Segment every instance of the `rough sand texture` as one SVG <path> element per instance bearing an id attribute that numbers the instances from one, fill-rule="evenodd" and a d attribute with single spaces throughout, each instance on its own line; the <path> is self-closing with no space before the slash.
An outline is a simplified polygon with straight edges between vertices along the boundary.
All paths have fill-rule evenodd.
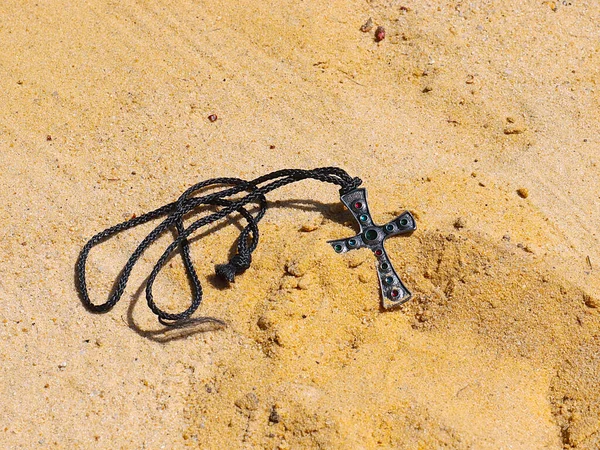
<path id="1" fill-rule="evenodd" d="M 313 448 L 592 449 L 600 447 L 600 235 L 599 47 L 600 6 L 594 1 L 284 1 L 28 1 L 2 0 L 0 7 L 0 374 L 0 448 Z M 353 228 L 350 216 L 338 207 L 337 189 L 309 181 L 274 193 L 252 267 L 228 289 L 212 281 L 213 264 L 224 262 L 238 229 L 228 226 L 194 242 L 192 251 L 206 290 L 201 314 L 225 320 L 227 327 L 208 326 L 196 333 L 161 330 L 138 290 L 169 237 L 145 253 L 122 302 L 106 315 L 92 315 L 82 307 L 74 287 L 73 266 L 81 246 L 98 230 L 171 201 L 194 182 L 216 176 L 254 177 L 278 168 L 336 165 L 365 180 L 376 221 L 382 223 L 407 207 L 418 217 L 418 231 L 410 237 L 390 239 L 386 248 L 415 297 L 398 311 L 381 313 L 372 256 L 367 250 L 339 256 L 325 241 L 349 235 Z M 88 273 L 95 300 L 103 302 L 114 278 L 149 226 L 118 236 L 93 252 Z M 178 257 L 159 278 L 156 294 L 163 308 L 183 309 L 190 290 Z M 370 17 L 387 32 L 381 43 L 358 29 Z"/>

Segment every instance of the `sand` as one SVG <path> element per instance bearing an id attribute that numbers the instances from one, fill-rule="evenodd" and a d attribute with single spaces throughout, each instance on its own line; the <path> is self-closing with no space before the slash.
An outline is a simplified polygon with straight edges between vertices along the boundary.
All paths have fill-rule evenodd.
<path id="1" fill-rule="evenodd" d="M 23 1 L 5 0 L 0 7 L 0 219 L 0 448 L 103 448 L 110 449 L 209 448 L 311 448 L 592 449 L 600 447 L 600 235 L 600 143 L 598 79 L 600 5 L 591 1 L 281 1 Z M 213 265 L 224 262 L 239 230 L 231 225 L 194 241 L 192 251 L 206 292 L 199 316 L 218 317 L 227 325 L 165 332 L 148 309 L 139 288 L 170 238 L 166 237 L 144 255 L 121 302 L 109 313 L 94 316 L 81 305 L 74 283 L 74 263 L 83 244 L 99 230 L 169 202 L 195 182 L 217 176 L 254 177 L 282 167 L 309 168 L 336 164 L 365 181 L 374 217 L 380 224 L 407 208 L 417 216 L 418 230 L 410 237 L 390 238 L 386 249 L 415 298 L 396 311 L 382 312 L 372 254 L 365 250 L 338 256 L 325 241 L 350 235 L 355 228 L 334 187 L 308 181 L 273 193 L 252 267 L 230 287 L 214 284 Z M 94 301 L 103 302 L 122 265 L 150 226 L 120 235 L 93 251 L 88 270 Z M 176 257 L 157 281 L 156 295 L 164 309 L 184 309 L 190 292 L 180 260 Z M 383 42 L 359 30 L 369 17 L 387 32 Z"/>

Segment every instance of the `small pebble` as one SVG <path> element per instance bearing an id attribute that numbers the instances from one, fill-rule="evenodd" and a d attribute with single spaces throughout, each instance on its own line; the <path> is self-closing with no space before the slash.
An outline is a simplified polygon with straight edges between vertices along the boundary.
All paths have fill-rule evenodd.
<path id="1" fill-rule="evenodd" d="M 516 126 L 512 125 L 514 126 L 509 126 L 505 127 L 503 131 L 505 135 L 510 135 L 521 134 L 525 132 L 526 128 L 522 126 Z"/>
<path id="2" fill-rule="evenodd" d="M 466 224 L 464 219 L 462 217 L 458 217 L 460 218 L 457 218 L 453 225 L 454 225 L 455 228 L 458 229 L 464 228 Z"/>
<path id="3" fill-rule="evenodd" d="M 273 406 L 270 413 L 269 418 L 269 422 L 274 423 L 279 423 L 281 419 L 279 414 L 275 406 Z"/>
<path id="4" fill-rule="evenodd" d="M 375 33 L 375 41 L 378 42 L 379 42 L 385 39 L 386 31 L 385 33 L 385 28 L 381 26 L 380 26 L 376 28 Z"/>
<path id="5" fill-rule="evenodd" d="M 373 27 L 373 23 L 372 18 L 370 18 L 360 27 L 360 31 L 365 32 L 370 32 Z"/>
<path id="6" fill-rule="evenodd" d="M 254 393 L 249 393 L 235 401 L 235 406 L 243 410 L 251 411 L 255 411 L 259 405 L 259 401 L 257 397 Z"/>
<path id="7" fill-rule="evenodd" d="M 517 243 L 517 247 L 523 250 L 528 253 L 535 253 L 532 247 L 528 244 Z"/>
<path id="8" fill-rule="evenodd" d="M 297 261 L 290 261 L 285 265 L 285 269 L 287 273 L 295 277 L 302 277 L 306 272 L 305 268 Z"/>
<path id="9" fill-rule="evenodd" d="M 64 361 L 59 364 L 58 363 L 58 368 L 62 370 L 66 368 L 67 366 L 67 362 Z"/>
<path id="10" fill-rule="evenodd" d="M 208 120 L 211 122 L 215 122 L 218 118 L 217 115 L 213 114 L 212 114 L 208 116 Z"/>
<path id="11" fill-rule="evenodd" d="M 300 231 L 305 232 L 311 232 L 316 230 L 320 227 L 321 223 L 322 222 L 316 219 L 314 220 L 306 223 L 301 226 Z"/>
<path id="12" fill-rule="evenodd" d="M 528 189 L 526 188 L 521 188 L 517 189 L 517 194 L 522 198 L 526 198 L 529 196 Z"/>
<path id="13" fill-rule="evenodd" d="M 47 135 L 46 138 L 47 141 L 52 141 L 52 137 L 51 135 Z"/>
<path id="14" fill-rule="evenodd" d="M 272 327 L 272 323 L 269 318 L 265 316 L 261 316 L 257 321 L 257 326 L 263 331 L 268 329 Z"/>
<path id="15" fill-rule="evenodd" d="M 583 300 L 586 306 L 592 308 L 596 308 L 600 307 L 600 302 L 596 299 L 590 295 L 584 293 L 583 296 Z"/>

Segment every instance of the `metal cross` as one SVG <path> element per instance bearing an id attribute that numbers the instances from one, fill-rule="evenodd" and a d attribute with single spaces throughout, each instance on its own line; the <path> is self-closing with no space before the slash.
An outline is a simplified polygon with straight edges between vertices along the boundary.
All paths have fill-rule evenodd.
<path id="1" fill-rule="evenodd" d="M 393 267 L 383 245 L 384 241 L 390 236 L 410 233 L 416 230 L 416 221 L 410 212 L 406 211 L 396 218 L 383 226 L 379 226 L 374 223 L 369 211 L 366 192 L 365 188 L 359 188 L 340 196 L 341 200 L 353 215 L 360 227 L 360 233 L 353 237 L 337 240 L 328 241 L 337 253 L 344 253 L 351 250 L 361 248 L 370 248 L 377 258 L 377 272 L 381 289 L 383 308 L 388 309 L 403 304 L 411 298 L 411 294 L 402 282 Z"/>

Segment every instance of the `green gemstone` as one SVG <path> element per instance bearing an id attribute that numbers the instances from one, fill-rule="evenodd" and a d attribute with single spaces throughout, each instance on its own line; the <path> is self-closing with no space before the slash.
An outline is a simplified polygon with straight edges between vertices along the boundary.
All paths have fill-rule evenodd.
<path id="1" fill-rule="evenodd" d="M 393 225 L 389 224 L 385 226 L 385 230 L 389 232 L 393 231 L 394 228 Z"/>
<path id="2" fill-rule="evenodd" d="M 385 262 L 382 262 L 380 266 L 383 271 L 387 271 L 389 268 L 389 264 Z"/>
<path id="3" fill-rule="evenodd" d="M 408 219 L 404 218 L 400 220 L 400 225 L 402 226 L 406 226 L 408 223 Z"/>
<path id="4" fill-rule="evenodd" d="M 368 216 L 363 214 L 359 216 L 359 220 L 362 222 L 366 222 L 368 220 Z"/>
<path id="5" fill-rule="evenodd" d="M 339 253 L 343 250 L 343 246 L 341 244 L 337 244 L 334 246 L 334 250 Z"/>
<path id="6" fill-rule="evenodd" d="M 392 285 L 394 282 L 394 278 L 390 276 L 386 276 L 384 280 L 385 284 L 390 285 Z"/>
<path id="7" fill-rule="evenodd" d="M 365 231 L 364 235 L 367 241 L 372 241 L 376 239 L 377 239 L 378 234 L 376 230 L 372 229 Z"/>
<path id="8" fill-rule="evenodd" d="M 351 239 L 348 241 L 348 245 L 352 247 L 356 246 L 357 245 L 357 241 L 355 239 Z"/>

